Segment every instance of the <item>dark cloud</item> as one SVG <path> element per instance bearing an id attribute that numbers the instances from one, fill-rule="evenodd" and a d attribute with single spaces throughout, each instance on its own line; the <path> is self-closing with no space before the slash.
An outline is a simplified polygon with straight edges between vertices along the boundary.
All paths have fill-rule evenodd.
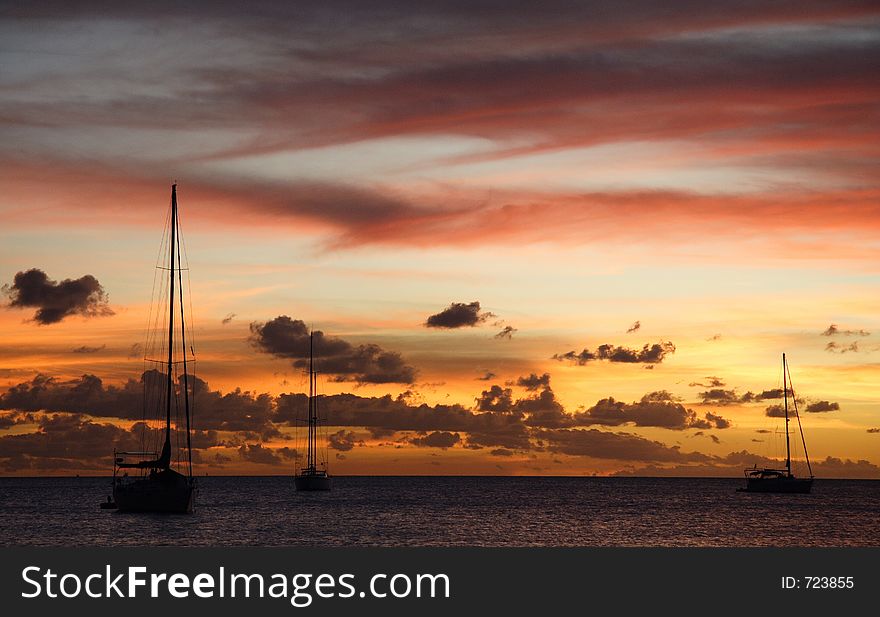
<path id="1" fill-rule="evenodd" d="M 325 374 L 333 375 L 336 381 L 352 381 L 363 384 L 396 383 L 414 383 L 417 373 L 416 369 L 406 364 L 400 353 L 384 350 L 376 344 L 354 345 L 340 338 L 328 336 L 316 329 L 313 334 L 317 370 Z M 308 365 L 309 349 L 309 329 L 303 321 L 280 316 L 266 323 L 253 322 L 250 326 L 252 343 L 257 349 L 281 358 L 292 359 L 295 367 L 304 368 Z"/>
<path id="2" fill-rule="evenodd" d="M 705 416 L 706 421 L 714 425 L 718 429 L 722 429 L 729 428 L 731 425 L 730 421 L 726 419 L 719 415 L 714 414 L 711 412 L 707 412 Z"/>
<path id="3" fill-rule="evenodd" d="M 564 428 L 572 425 L 573 419 L 571 415 L 566 413 L 562 405 L 556 398 L 548 383 L 539 393 L 516 401 L 513 408 L 517 412 L 528 415 L 523 422 L 529 426 L 547 428 Z"/>
<path id="4" fill-rule="evenodd" d="M 675 352 L 675 346 L 670 342 L 662 342 L 651 345 L 646 343 L 641 350 L 631 349 L 608 344 L 600 345 L 594 352 L 586 348 L 579 353 L 574 351 L 554 355 L 553 359 L 560 361 L 568 361 L 577 365 L 584 365 L 591 361 L 604 360 L 623 363 L 643 363 L 654 364 L 662 362 L 666 355 Z"/>
<path id="5" fill-rule="evenodd" d="M 627 404 L 612 398 L 601 399 L 593 406 L 574 415 L 575 424 L 583 426 L 596 425 L 617 426 L 628 424 L 645 427 L 656 427 L 677 430 L 694 428 L 703 429 L 717 428 L 721 429 L 730 427 L 729 421 L 716 414 L 708 413 L 701 419 L 696 413 L 675 400 L 669 392 L 659 391 L 647 394 L 638 402 Z"/>
<path id="6" fill-rule="evenodd" d="M 371 427 L 366 427 L 371 436 L 375 439 L 384 439 L 389 438 L 395 435 L 397 431 L 394 429 L 388 429 L 383 427 L 377 426 Z"/>
<path id="7" fill-rule="evenodd" d="M 333 433 L 328 436 L 329 448 L 340 451 L 348 451 L 353 449 L 358 442 L 355 433 L 351 431 L 340 430 L 334 433 Z"/>
<path id="8" fill-rule="evenodd" d="M 708 383 L 694 382 L 689 383 L 689 387 L 719 388 L 722 388 L 726 385 L 721 378 L 713 376 L 707 376 L 705 379 Z"/>
<path id="9" fill-rule="evenodd" d="M 95 346 L 88 346 L 84 345 L 79 347 L 72 349 L 72 353 L 85 354 L 96 353 L 105 349 L 107 345 Z"/>
<path id="10" fill-rule="evenodd" d="M 783 398 L 784 394 L 784 389 L 780 388 L 765 390 L 760 393 L 754 396 L 754 400 L 759 402 L 765 400 L 770 400 Z"/>
<path id="11" fill-rule="evenodd" d="M 144 354 L 144 350 L 143 345 L 139 343 L 134 343 L 129 349 L 126 357 L 130 359 L 135 358 L 143 358 Z"/>
<path id="12" fill-rule="evenodd" d="M 487 390 L 482 391 L 481 395 L 476 400 L 476 408 L 478 411 L 491 412 L 507 412 L 512 410 L 513 401 L 512 398 L 512 390 L 509 388 L 503 388 L 497 385 L 493 385 Z"/>
<path id="13" fill-rule="evenodd" d="M 516 384 L 517 386 L 522 387 L 529 391 L 536 391 L 540 389 L 549 387 L 550 383 L 550 373 L 544 373 L 540 376 L 532 372 L 530 375 L 518 378 Z"/>
<path id="14" fill-rule="evenodd" d="M 72 315 L 81 315 L 85 317 L 110 316 L 114 314 L 108 304 L 108 295 L 95 277 L 91 275 L 85 275 L 77 279 L 66 279 L 60 282 L 50 280 L 45 272 L 36 268 L 16 273 L 12 285 L 4 285 L 1 292 L 9 298 L 9 308 L 37 308 L 34 319 L 41 326 L 57 323 Z"/>
<path id="15" fill-rule="evenodd" d="M 831 402 L 823 400 L 808 404 L 805 409 L 806 412 L 813 412 L 815 413 L 836 411 L 840 410 L 840 405 L 836 402 Z"/>
<path id="16" fill-rule="evenodd" d="M 778 467 L 781 461 L 744 451 L 732 452 L 723 457 L 707 457 L 706 462 L 661 467 L 654 465 L 621 472 L 615 475 L 661 476 L 665 477 L 690 476 L 742 477 L 742 468 L 759 467 Z M 880 478 L 880 467 L 866 460 L 856 460 L 829 457 L 812 463 L 813 471 L 817 476 L 825 478 Z"/>
<path id="17" fill-rule="evenodd" d="M 494 335 L 494 338 L 499 339 L 506 339 L 511 340 L 514 333 L 518 331 L 517 328 L 507 325 L 500 331 Z"/>
<path id="18" fill-rule="evenodd" d="M 372 431 L 379 431 L 386 436 L 395 431 L 407 431 L 424 432 L 441 431 L 467 433 L 469 444 L 484 446 L 499 446 L 517 449 L 529 448 L 529 435 L 520 415 L 516 413 L 491 411 L 487 412 L 472 411 L 459 405 L 410 405 L 404 400 L 387 395 L 380 397 L 360 397 L 352 394 L 320 395 L 318 401 L 319 407 L 332 425 L 340 427 L 360 427 Z M 275 422 L 295 424 L 297 418 L 302 418 L 302 410 L 307 403 L 307 397 L 303 394 L 282 394 L 277 398 Z"/>
<path id="19" fill-rule="evenodd" d="M 474 428 L 467 433 L 467 446 L 491 447 L 498 446 L 511 449 L 526 450 L 532 448 L 530 434 L 518 416 L 507 416 L 501 415 L 501 419 L 496 419 L 499 414 L 481 414 L 490 418 L 476 416 L 481 422 L 475 422 Z M 510 422 L 505 422 L 504 418 L 511 418 Z"/>
<path id="20" fill-rule="evenodd" d="M 867 433 L 872 434 L 876 434 L 880 433 L 880 428 L 869 428 L 868 430 L 867 428 Z"/>
<path id="21" fill-rule="evenodd" d="M 211 452 L 205 452 L 198 450 L 193 450 L 192 455 L 194 465 L 222 466 L 233 461 L 233 458 L 217 451 Z"/>
<path id="22" fill-rule="evenodd" d="M 707 342 L 713 342 L 721 340 L 722 337 L 721 334 L 715 334 L 706 339 Z"/>
<path id="23" fill-rule="evenodd" d="M 412 445 L 439 448 L 459 446 L 472 449 L 490 448 L 492 456 L 508 456 L 517 451 L 546 451 L 578 456 L 663 464 L 733 466 L 732 460 L 693 453 L 682 453 L 679 448 L 624 432 L 579 428 L 592 425 L 658 427 L 676 430 L 690 428 L 702 431 L 729 427 L 729 420 L 711 412 L 699 417 L 666 391 L 651 392 L 630 405 L 607 398 L 581 413 L 568 414 L 555 397 L 548 374 L 522 376 L 514 385 L 526 389 L 528 396 L 513 401 L 512 389 L 495 386 L 484 392 L 490 411 L 470 410 L 458 405 L 419 405 L 413 396 L 360 397 L 351 394 L 319 395 L 317 403 L 330 424 L 341 429 L 330 436 L 330 448 L 346 452 L 359 444 L 352 429 L 361 428 L 386 438 L 399 431 L 410 434 L 403 439 Z M 0 438 L 0 465 L 9 470 L 46 468 L 95 470 L 110 462 L 78 448 L 80 439 L 91 446 L 133 448 L 139 441 L 135 432 L 89 420 L 75 410 L 92 408 L 91 414 L 107 413 L 133 399 L 139 403 L 144 381 L 164 378 L 159 372 L 145 374 L 140 382 L 130 380 L 121 386 L 106 386 L 93 375 L 66 382 L 41 376 L 12 388 L 0 396 L 0 408 L 17 410 L 0 414 L 0 427 L 26 422 L 40 422 L 37 431 L 26 437 L 11 434 Z M 236 449 L 241 460 L 277 466 L 297 455 L 290 448 L 274 448 L 262 443 L 280 434 L 278 427 L 293 424 L 307 404 L 306 394 L 286 394 L 275 398 L 236 391 L 226 394 L 209 390 L 205 381 L 193 380 L 199 430 L 193 436 L 196 461 L 215 461 L 217 453 L 206 450 L 216 446 Z M 76 442 L 60 455 L 49 455 L 48 443 L 55 445 L 64 439 Z M 49 415 L 39 411 L 54 405 L 70 413 Z M 863 472 L 856 462 L 853 473 Z M 138 416 L 126 411 L 125 416 Z"/>
<path id="24" fill-rule="evenodd" d="M 0 430 L 4 430 L 9 428 L 18 424 L 32 423 L 35 422 L 34 415 L 17 412 L 11 412 L 5 411 L 0 413 Z"/>
<path id="25" fill-rule="evenodd" d="M 228 313 L 221 321 L 221 325 L 226 325 L 232 322 L 232 320 L 238 315 L 235 313 Z"/>
<path id="26" fill-rule="evenodd" d="M 728 390 L 720 388 L 714 388 L 697 394 L 700 399 L 701 404 L 729 405 L 752 402 L 755 400 L 755 395 L 751 392 L 747 392 L 741 396 L 734 390 Z"/>
<path id="27" fill-rule="evenodd" d="M 0 409 L 27 411 L 71 412 L 103 417 L 113 417 L 132 420 L 141 419 L 143 407 L 143 380 L 151 378 L 151 374 L 145 373 L 140 383 L 130 379 L 121 386 L 105 386 L 100 378 L 87 374 L 72 380 L 61 380 L 41 374 L 36 375 L 30 382 L 23 382 L 8 388 L 0 397 Z"/>
<path id="28" fill-rule="evenodd" d="M 273 399 L 268 393 L 254 393 L 237 388 L 225 394 L 218 390 L 211 390 L 206 382 L 196 377 L 190 377 L 189 381 L 193 396 L 194 421 L 198 427 L 229 431 L 248 431 L 261 434 L 265 438 L 278 433 L 272 423 L 273 413 Z"/>
<path id="29" fill-rule="evenodd" d="M 281 464 L 286 460 L 291 460 L 297 458 L 298 454 L 296 450 L 287 447 L 277 448 L 266 447 L 261 444 L 244 444 L 238 450 L 239 456 L 246 461 L 260 464 L 275 465 Z"/>
<path id="30" fill-rule="evenodd" d="M 676 446 L 671 447 L 656 441 L 652 441 L 639 436 L 627 433 L 615 433 L 594 429 L 556 429 L 537 432 L 536 437 L 545 442 L 550 452 L 579 456 L 626 461 L 655 462 L 701 462 L 711 460 L 708 456 L 696 452 L 684 453 Z"/>
<path id="31" fill-rule="evenodd" d="M 53 414 L 37 414 L 32 420 L 38 424 L 34 432 L 3 435 L 0 439 L 0 467 L 10 471 L 17 471 L 25 469 L 40 470 L 88 470 L 105 472 L 111 468 L 113 450 L 126 451 L 142 449 L 141 435 L 155 436 L 157 431 L 139 421 L 127 429 L 108 423 L 93 422 L 80 414 L 57 413 Z"/>
<path id="32" fill-rule="evenodd" d="M 854 460 L 827 456 L 825 459 L 817 461 L 812 464 L 813 469 L 817 476 L 835 478 L 876 478 L 880 477 L 880 467 L 869 461 L 864 459 Z"/>
<path id="33" fill-rule="evenodd" d="M 435 431 L 421 437 L 410 438 L 408 442 L 416 446 L 440 448 L 445 449 L 450 448 L 461 442 L 460 434 L 443 431 Z"/>
<path id="34" fill-rule="evenodd" d="M 698 393 L 701 404 L 712 405 L 731 405 L 758 402 L 769 400 L 779 399 L 783 397 L 783 388 L 765 390 L 758 394 L 748 391 L 741 395 L 734 389 L 725 389 L 722 387 L 714 387 L 706 391 Z M 691 383 L 690 386 L 700 386 L 707 387 L 707 384 L 695 383 Z M 718 380 L 716 383 L 721 386 L 725 385 Z M 709 385 L 714 385 L 711 379 Z"/>
<path id="35" fill-rule="evenodd" d="M 86 374 L 77 379 L 63 380 L 38 374 L 29 382 L 22 382 L 7 389 L 0 397 L 0 409 L 24 411 L 45 411 L 79 413 L 99 417 L 139 420 L 144 418 L 145 390 L 149 393 L 161 390 L 166 378 L 163 373 L 154 370 L 143 373 L 139 382 L 131 379 L 120 385 L 105 385 L 99 377 Z M 271 423 L 272 397 L 267 394 L 255 394 L 237 389 L 226 394 L 210 389 L 206 382 L 194 376 L 189 376 L 195 425 L 202 429 L 233 431 L 248 431 L 269 435 L 275 430 Z M 157 402 L 152 395 L 150 401 Z"/>
<path id="36" fill-rule="evenodd" d="M 494 373 L 490 371 L 486 371 L 482 376 L 475 378 L 475 380 L 482 381 L 490 381 L 498 376 Z"/>
<path id="37" fill-rule="evenodd" d="M 785 411 L 783 405 L 779 404 L 775 404 L 767 407 L 765 411 L 765 415 L 769 417 L 785 417 Z"/>
<path id="38" fill-rule="evenodd" d="M 824 336 L 859 336 L 863 337 L 870 336 L 870 332 L 863 329 L 853 330 L 848 329 L 842 330 L 835 324 L 831 324 L 826 330 L 821 333 Z"/>
<path id="39" fill-rule="evenodd" d="M 632 333 L 638 331 L 641 327 L 640 321 L 635 321 L 626 331 L 626 333 Z"/>
<path id="40" fill-rule="evenodd" d="M 733 390 L 726 390 L 719 388 L 715 388 L 710 390 L 699 393 L 698 395 L 702 403 L 725 405 L 742 402 L 740 396 Z"/>
<path id="41" fill-rule="evenodd" d="M 424 324 L 426 327 L 446 329 L 453 329 L 465 327 L 473 327 L 481 324 L 496 315 L 490 312 L 481 311 L 481 307 L 480 302 L 476 301 L 469 303 L 465 303 L 453 302 L 446 308 L 439 312 L 428 317 Z"/>

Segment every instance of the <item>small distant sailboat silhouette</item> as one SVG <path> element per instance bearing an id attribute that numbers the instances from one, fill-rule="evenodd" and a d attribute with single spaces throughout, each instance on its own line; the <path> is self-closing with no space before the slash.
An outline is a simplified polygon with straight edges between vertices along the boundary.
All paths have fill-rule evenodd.
<path id="1" fill-rule="evenodd" d="M 326 462 L 322 462 L 320 469 L 317 463 L 318 420 L 317 405 L 317 374 L 314 368 L 314 334 L 310 331 L 309 342 L 309 383 L 307 448 L 306 465 L 298 470 L 294 478 L 295 487 L 297 491 L 327 491 L 331 489 L 331 479 L 328 473 Z"/>
<path id="2" fill-rule="evenodd" d="M 803 494 L 810 493 L 814 477 L 807 452 L 805 439 L 797 407 L 797 400 L 794 394 L 789 370 L 785 354 L 783 353 L 783 402 L 785 422 L 786 454 L 785 469 L 779 469 L 767 468 L 759 469 L 755 466 L 744 471 L 747 482 L 747 487 L 736 489 L 741 492 L 786 493 L 798 493 Z M 791 469 L 791 450 L 789 424 L 790 421 L 788 399 L 790 392 L 805 454 L 807 467 L 810 475 L 806 478 L 795 477 Z"/>
<path id="3" fill-rule="evenodd" d="M 170 259 L 169 268 L 159 267 L 168 271 L 167 360 L 154 360 L 165 365 L 166 375 L 153 371 L 144 373 L 144 390 L 158 387 L 160 393 L 157 402 L 159 408 L 164 401 L 164 441 L 160 453 L 147 451 L 129 452 L 114 452 L 113 489 L 113 500 L 100 504 L 103 509 L 115 507 L 121 512 L 138 512 L 193 513 L 195 485 L 192 475 L 192 459 L 190 419 L 191 413 L 189 383 L 187 368 L 187 348 L 184 307 L 178 210 L 176 184 L 172 184 L 171 196 L 170 237 L 168 252 Z M 179 414 L 181 407 L 185 415 L 185 457 L 177 457 L 177 468 L 185 468 L 185 474 L 173 468 L 172 451 L 172 408 Z M 180 332 L 180 352 L 175 354 L 175 302 L 179 302 Z M 175 387 L 174 374 L 177 365 L 182 367 L 179 393 Z M 136 470 L 138 475 L 130 476 L 126 470 Z M 175 422 L 175 430 L 179 436 L 181 427 Z M 152 457 L 145 460 L 129 461 L 133 458 Z M 175 291 L 175 277 L 180 287 Z M 145 405 L 150 398 L 145 391 Z"/>

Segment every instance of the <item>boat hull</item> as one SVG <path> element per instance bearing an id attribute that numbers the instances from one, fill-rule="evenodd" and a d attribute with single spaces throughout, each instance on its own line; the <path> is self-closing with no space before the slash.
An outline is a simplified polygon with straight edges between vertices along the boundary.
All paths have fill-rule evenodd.
<path id="1" fill-rule="evenodd" d="M 295 487 L 297 491 L 327 491 L 331 490 L 331 477 L 324 475 L 299 475 L 294 477 Z"/>
<path id="2" fill-rule="evenodd" d="M 113 499 L 119 512 L 144 512 L 192 514 L 194 505 L 194 487 L 191 479 L 171 470 L 167 470 L 127 482 L 117 482 L 113 491 Z"/>
<path id="3" fill-rule="evenodd" d="M 793 478 L 781 477 L 779 478 L 751 478 L 747 479 L 747 487 L 738 490 L 743 492 L 772 493 L 809 494 L 811 490 L 813 478 Z"/>

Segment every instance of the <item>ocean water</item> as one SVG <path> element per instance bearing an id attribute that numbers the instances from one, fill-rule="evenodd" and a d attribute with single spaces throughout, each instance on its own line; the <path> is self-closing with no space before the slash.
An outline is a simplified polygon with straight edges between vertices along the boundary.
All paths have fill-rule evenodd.
<path id="1" fill-rule="evenodd" d="M 734 492 L 743 480 L 711 479 L 480 477 L 336 477 L 330 493 L 295 493 L 291 477 L 200 477 L 194 515 L 125 514 L 98 508 L 108 493 L 110 482 L 105 478 L 0 478 L 0 545 L 103 546 L 136 545 L 379 546 L 880 546 L 880 481 L 817 480 L 810 495 L 765 495 Z"/>

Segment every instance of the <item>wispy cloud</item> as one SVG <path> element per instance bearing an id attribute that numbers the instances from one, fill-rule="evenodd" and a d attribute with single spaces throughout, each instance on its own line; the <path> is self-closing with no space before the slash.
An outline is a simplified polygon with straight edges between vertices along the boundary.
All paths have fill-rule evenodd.
<path id="1" fill-rule="evenodd" d="M 859 329 L 855 330 L 851 329 L 841 329 L 835 324 L 831 324 L 828 328 L 821 333 L 824 336 L 863 336 L 861 337 L 870 336 L 870 333 L 864 329 Z"/>

